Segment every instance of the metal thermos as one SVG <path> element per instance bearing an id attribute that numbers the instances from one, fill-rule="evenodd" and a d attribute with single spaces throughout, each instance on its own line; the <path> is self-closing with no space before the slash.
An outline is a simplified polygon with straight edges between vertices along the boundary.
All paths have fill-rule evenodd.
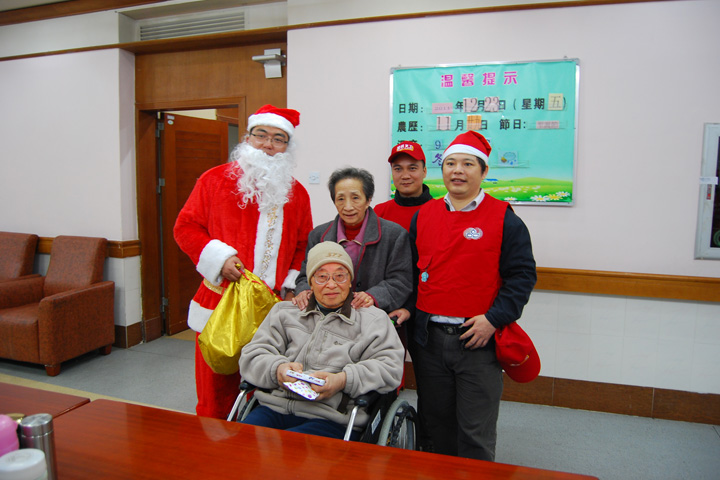
<path id="1" fill-rule="evenodd" d="M 20 422 L 20 431 L 19 440 L 22 448 L 35 448 L 43 451 L 45 454 L 47 465 L 48 480 L 57 480 L 57 469 L 55 451 L 53 420 L 52 415 L 48 414 L 37 414 L 24 417 Z"/>

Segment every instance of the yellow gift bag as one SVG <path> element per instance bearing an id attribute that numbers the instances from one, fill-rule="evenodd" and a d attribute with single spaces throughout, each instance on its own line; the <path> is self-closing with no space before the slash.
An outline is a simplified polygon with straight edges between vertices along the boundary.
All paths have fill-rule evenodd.
<path id="1" fill-rule="evenodd" d="M 225 290 L 221 299 L 198 338 L 199 347 L 206 362 L 215 373 L 228 375 L 238 371 L 238 363 L 242 347 L 250 341 L 272 306 L 280 300 L 268 286 L 258 277 L 246 269 L 240 279 L 236 282 L 232 282 Z"/>

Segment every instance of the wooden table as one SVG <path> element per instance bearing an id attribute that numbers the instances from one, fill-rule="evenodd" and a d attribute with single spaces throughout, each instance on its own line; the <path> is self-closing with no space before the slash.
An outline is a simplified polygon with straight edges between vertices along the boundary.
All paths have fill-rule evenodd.
<path id="1" fill-rule="evenodd" d="M 55 417 L 59 416 L 91 401 L 87 398 L 17 385 L 0 382 L 0 413 L 6 414 L 11 413 L 20 413 L 26 416 L 39 413 L 47 413 Z"/>
<path id="2" fill-rule="evenodd" d="M 592 477 L 453 457 L 325 438 L 246 425 L 108 400 L 97 400 L 55 419 L 55 433 L 58 473 L 59 478 L 86 479 L 230 478 L 235 479 L 318 479 L 347 480 L 461 478 L 474 479 L 587 479 Z"/>

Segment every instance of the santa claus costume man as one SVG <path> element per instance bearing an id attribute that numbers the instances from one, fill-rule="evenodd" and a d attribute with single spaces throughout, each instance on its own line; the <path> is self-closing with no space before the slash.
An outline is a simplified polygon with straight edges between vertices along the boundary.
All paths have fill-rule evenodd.
<path id="1" fill-rule="evenodd" d="M 306 190 L 292 175 L 295 166 L 293 134 L 299 123 L 299 111 L 266 105 L 248 118 L 248 134 L 234 150 L 228 163 L 210 169 L 200 177 L 176 221 L 174 235 L 177 244 L 192 259 L 203 280 L 190 305 L 187 325 L 199 335 L 221 298 L 224 288 L 241 277 L 242 272 L 246 267 L 285 299 L 292 298 L 295 281 L 304 258 L 308 235 L 313 228 L 309 196 Z M 202 357 L 196 339 L 195 368 L 198 401 L 196 414 L 224 419 L 230 411 L 238 390 L 240 374 L 222 375 L 213 372 Z"/>

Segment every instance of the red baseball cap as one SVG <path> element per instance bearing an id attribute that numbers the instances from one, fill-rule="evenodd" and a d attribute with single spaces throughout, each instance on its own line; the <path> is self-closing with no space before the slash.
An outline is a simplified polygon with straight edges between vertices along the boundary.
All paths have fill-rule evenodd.
<path id="1" fill-rule="evenodd" d="M 496 355 L 500 364 L 510 378 L 515 381 L 521 383 L 525 383 L 531 381 L 536 378 L 539 374 L 541 366 L 540 359 L 532 341 L 525 331 L 515 322 L 510 324 L 495 331 L 496 349 Z"/>
<path id="2" fill-rule="evenodd" d="M 398 155 L 402 154 L 406 154 L 417 160 L 425 162 L 426 161 L 424 152 L 423 152 L 422 148 L 418 143 L 410 141 L 403 141 L 394 146 L 388 159 L 388 162 L 391 163 Z"/>

